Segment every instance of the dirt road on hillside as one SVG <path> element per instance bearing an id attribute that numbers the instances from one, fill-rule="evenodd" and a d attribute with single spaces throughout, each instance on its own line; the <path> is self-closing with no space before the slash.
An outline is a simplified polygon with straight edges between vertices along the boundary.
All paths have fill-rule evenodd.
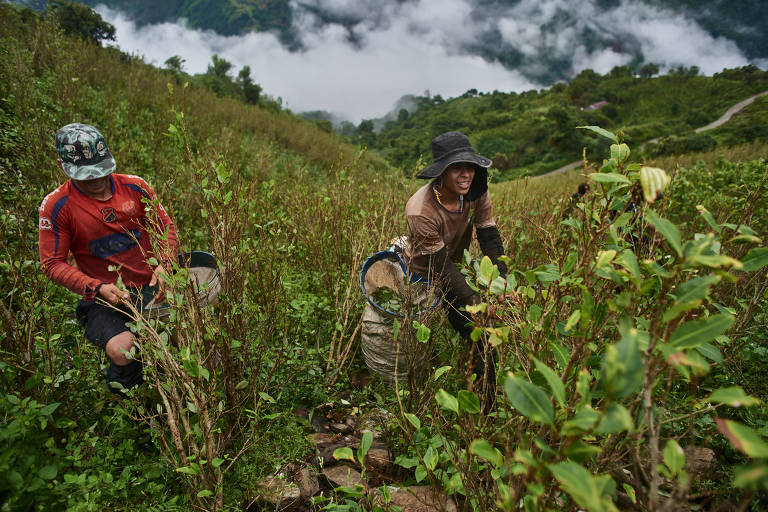
<path id="1" fill-rule="evenodd" d="M 732 106 L 718 119 L 709 124 L 694 130 L 697 133 L 702 132 L 716 128 L 728 121 L 738 112 L 752 103 L 758 98 L 768 94 L 768 91 L 765 91 L 748 98 Z"/>
<path id="2" fill-rule="evenodd" d="M 702 127 L 696 128 L 693 132 L 699 133 L 717 128 L 728 121 L 737 113 L 754 102 L 757 98 L 768 95 L 768 91 L 763 91 L 737 103 L 732 106 L 718 119 Z M 531 177 L 536 178 L 547 177 L 557 175 L 571 170 L 577 168 L 582 165 L 582 161 L 580 160 L 568 164 L 559 168 L 541 175 Z M 658 142 L 661 138 L 657 138 L 646 141 L 653 143 Z"/>

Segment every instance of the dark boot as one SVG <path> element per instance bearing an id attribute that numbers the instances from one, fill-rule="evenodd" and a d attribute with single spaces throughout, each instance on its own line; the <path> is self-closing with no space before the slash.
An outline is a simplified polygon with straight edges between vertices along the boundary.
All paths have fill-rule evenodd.
<path id="1" fill-rule="evenodd" d="M 133 360 L 127 365 L 120 366 L 111 361 L 106 371 L 106 376 L 107 385 L 111 392 L 120 396 L 124 396 L 124 392 L 143 383 L 143 374 L 141 361 Z M 112 382 L 120 384 L 120 386 L 113 386 Z"/>

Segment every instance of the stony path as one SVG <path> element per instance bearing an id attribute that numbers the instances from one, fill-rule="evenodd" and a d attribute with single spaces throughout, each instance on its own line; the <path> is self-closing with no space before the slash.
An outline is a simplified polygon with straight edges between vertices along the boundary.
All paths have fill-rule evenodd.
<path id="1" fill-rule="evenodd" d="M 754 102 L 757 98 L 768 95 L 768 91 L 763 91 L 733 105 L 718 119 L 702 127 L 696 128 L 693 132 L 699 133 L 719 127 L 731 119 L 735 114 Z M 580 160 L 568 164 L 552 171 L 533 177 L 534 178 L 548 177 L 560 174 L 579 167 L 583 162 Z M 653 143 L 657 142 L 661 138 L 657 138 L 646 141 Z"/>

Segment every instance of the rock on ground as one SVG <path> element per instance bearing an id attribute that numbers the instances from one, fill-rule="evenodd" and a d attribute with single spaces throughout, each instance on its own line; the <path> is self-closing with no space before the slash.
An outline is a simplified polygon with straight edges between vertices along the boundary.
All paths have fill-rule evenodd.
<path id="1" fill-rule="evenodd" d="M 360 472 L 353 468 L 345 465 L 339 465 L 324 469 L 322 473 L 331 489 L 342 486 L 351 487 L 358 485 L 366 487 L 365 483 L 362 479 Z"/>
<path id="2" fill-rule="evenodd" d="M 320 489 L 317 474 L 306 467 L 299 467 L 294 469 L 291 475 L 291 479 L 298 487 L 303 501 L 308 502 L 310 498 L 319 493 Z"/>
<path id="3" fill-rule="evenodd" d="M 437 492 L 428 486 L 413 486 L 403 488 L 391 487 L 389 488 L 391 499 L 388 505 L 393 505 L 401 508 L 403 512 L 437 512 L 445 510 L 445 512 L 457 512 L 457 507 L 454 500 L 442 493 Z M 383 507 L 384 503 L 382 493 L 377 493 L 374 502 Z"/>
<path id="4" fill-rule="evenodd" d="M 258 482 L 257 486 L 258 490 L 258 495 L 248 510 L 256 510 L 265 509 L 283 512 L 292 512 L 298 510 L 302 502 L 301 492 L 298 485 L 277 476 L 269 476 Z"/>
<path id="5" fill-rule="evenodd" d="M 685 468 L 691 474 L 693 478 L 698 478 L 709 475 L 714 468 L 715 462 L 715 455 L 714 451 L 708 448 L 699 447 L 694 445 L 688 445 L 684 449 L 686 459 Z"/>
<path id="6" fill-rule="evenodd" d="M 383 431 L 385 431 L 388 425 L 394 418 L 393 414 L 383 409 L 374 409 L 360 417 L 356 424 L 357 433 L 359 437 L 366 431 L 370 431 L 374 434 L 374 439 L 378 439 Z"/>
<path id="7" fill-rule="evenodd" d="M 311 441 L 316 447 L 320 463 L 325 466 L 336 464 L 337 462 L 333 455 L 334 451 L 337 449 L 348 445 L 344 438 L 338 435 L 327 433 L 317 433 L 309 436 Z"/>
<path id="8" fill-rule="evenodd" d="M 390 477 L 394 471 L 394 467 L 392 459 L 389 452 L 386 448 L 371 448 L 367 453 L 365 458 L 366 472 L 371 477 Z"/>

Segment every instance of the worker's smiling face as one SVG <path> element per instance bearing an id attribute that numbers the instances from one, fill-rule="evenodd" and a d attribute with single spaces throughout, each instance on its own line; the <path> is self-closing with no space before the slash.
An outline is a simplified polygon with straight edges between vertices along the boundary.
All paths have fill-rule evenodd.
<path id="1" fill-rule="evenodd" d="M 465 162 L 457 162 L 449 166 L 443 173 L 441 177 L 442 184 L 444 191 L 457 196 L 462 195 L 466 195 L 469 191 L 471 185 L 475 175 L 475 165 Z"/>

